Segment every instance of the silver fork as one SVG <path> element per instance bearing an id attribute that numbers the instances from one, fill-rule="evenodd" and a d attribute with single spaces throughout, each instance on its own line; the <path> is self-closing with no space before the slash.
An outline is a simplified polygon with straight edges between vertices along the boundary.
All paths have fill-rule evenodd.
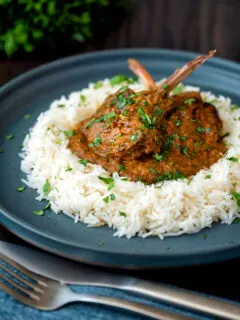
<path id="1" fill-rule="evenodd" d="M 161 310 L 154 307 L 130 301 L 106 296 L 98 296 L 90 294 L 80 294 L 73 291 L 66 285 L 60 282 L 38 275 L 14 262 L 10 259 L 0 254 L 0 259 L 7 264 L 0 263 L 0 268 L 6 271 L 11 277 L 1 274 L 0 275 L 0 280 L 5 280 L 4 283 L 0 281 L 0 288 L 20 302 L 38 309 L 52 311 L 72 302 L 83 302 L 106 305 L 108 306 L 120 308 L 160 320 L 188 320 L 193 318 L 176 314 L 165 310 Z M 19 273 L 15 273 L 9 266 L 15 269 Z"/>

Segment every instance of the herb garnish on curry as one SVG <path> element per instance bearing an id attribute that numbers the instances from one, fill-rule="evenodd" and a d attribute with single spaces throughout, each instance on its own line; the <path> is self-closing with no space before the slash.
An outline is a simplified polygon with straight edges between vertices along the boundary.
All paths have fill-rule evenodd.
<path id="1" fill-rule="evenodd" d="M 203 101 L 199 92 L 179 92 L 177 85 L 187 77 L 190 73 L 216 53 L 212 50 L 208 55 L 199 57 L 191 61 L 179 69 L 158 87 L 151 77 L 141 64 L 135 60 L 129 59 L 130 69 L 142 79 L 147 89 L 137 93 L 125 86 L 114 94 L 108 96 L 102 105 L 93 116 L 77 124 L 69 138 L 68 148 L 83 161 L 88 161 L 102 166 L 110 173 L 117 172 L 122 176 L 126 176 L 135 181 L 141 181 L 149 184 L 165 180 L 179 179 L 196 174 L 199 170 L 209 167 L 225 154 L 226 148 L 221 137 L 222 129 L 222 122 L 215 107 L 211 104 Z M 174 94 L 170 95 L 172 89 Z"/>

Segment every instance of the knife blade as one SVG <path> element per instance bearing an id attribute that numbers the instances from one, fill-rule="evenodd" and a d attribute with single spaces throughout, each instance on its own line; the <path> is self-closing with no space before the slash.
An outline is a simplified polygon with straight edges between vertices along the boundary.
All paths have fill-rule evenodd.
<path id="1" fill-rule="evenodd" d="M 17 245 L 0 241 L 0 253 L 18 263 L 24 267 L 36 273 L 55 280 L 68 284 L 96 286 L 109 287 L 128 291 L 133 293 L 140 294 L 153 298 L 197 311 L 203 312 L 226 319 L 236 320 L 240 320 L 240 304 L 230 302 L 207 296 L 186 290 L 168 286 L 162 284 L 113 273 L 109 271 L 99 270 L 96 268 L 73 262 L 41 251 L 36 249 L 32 249 Z"/>

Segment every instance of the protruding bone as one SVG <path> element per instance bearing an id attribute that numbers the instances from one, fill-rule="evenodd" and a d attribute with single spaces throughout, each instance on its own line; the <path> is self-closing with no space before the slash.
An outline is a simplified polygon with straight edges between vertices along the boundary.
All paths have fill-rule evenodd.
<path id="1" fill-rule="evenodd" d="M 143 66 L 143 65 L 136 60 L 131 58 L 128 59 L 129 67 L 143 82 L 146 87 L 146 89 L 156 89 L 157 87 L 154 81 L 151 76 Z"/>
<path id="2" fill-rule="evenodd" d="M 129 67 L 144 83 L 146 87 L 146 89 L 150 89 L 149 90 L 158 88 L 158 92 L 161 94 L 162 93 L 166 94 L 170 92 L 172 90 L 181 82 L 186 78 L 197 68 L 216 53 L 216 50 L 211 50 L 208 55 L 206 55 L 200 56 L 191 61 L 186 64 L 181 68 L 176 70 L 173 74 L 158 87 L 156 85 L 150 74 L 147 71 L 137 60 L 133 59 L 132 58 L 128 59 Z"/>
<path id="3" fill-rule="evenodd" d="M 163 93 L 166 94 L 170 92 L 173 89 L 181 82 L 186 78 L 197 68 L 216 53 L 216 50 L 212 50 L 206 55 L 200 56 L 189 62 L 179 69 L 178 69 L 166 80 L 161 84 L 158 90 L 159 93 Z"/>

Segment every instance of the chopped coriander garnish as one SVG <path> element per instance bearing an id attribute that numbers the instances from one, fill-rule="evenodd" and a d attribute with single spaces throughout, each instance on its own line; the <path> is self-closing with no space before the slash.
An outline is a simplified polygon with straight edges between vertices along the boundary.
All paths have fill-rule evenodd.
<path id="1" fill-rule="evenodd" d="M 175 95 L 184 91 L 184 85 L 183 84 L 179 84 L 178 86 L 173 89 L 173 94 Z"/>
<path id="2" fill-rule="evenodd" d="M 89 143 L 88 146 L 90 147 L 94 147 L 94 143 Z"/>
<path id="3" fill-rule="evenodd" d="M 164 90 L 168 88 L 168 84 L 166 83 L 161 85 L 163 86 L 162 87 Z"/>
<path id="4" fill-rule="evenodd" d="M 115 138 L 118 139 L 122 137 L 122 134 L 118 134 L 118 136 L 117 134 Z"/>
<path id="5" fill-rule="evenodd" d="M 32 116 L 30 114 L 26 114 L 24 117 L 25 120 L 26 118 L 26 120 L 30 118 Z"/>
<path id="6" fill-rule="evenodd" d="M 119 215 L 125 217 L 128 215 L 124 212 L 120 211 L 119 211 Z"/>
<path id="7" fill-rule="evenodd" d="M 238 162 L 238 158 L 234 157 L 230 157 L 226 159 L 233 162 Z"/>
<path id="8" fill-rule="evenodd" d="M 180 136 L 180 140 L 182 141 L 186 141 L 186 136 Z"/>
<path id="9" fill-rule="evenodd" d="M 73 168 L 69 167 L 65 169 L 65 172 L 69 172 L 73 170 L 71 169 Z"/>
<path id="10" fill-rule="evenodd" d="M 64 108 L 66 106 L 63 104 L 58 104 L 58 106 L 56 107 L 60 108 Z"/>
<path id="11" fill-rule="evenodd" d="M 126 97 L 121 94 L 120 94 L 116 97 L 118 98 L 114 100 L 113 103 L 115 105 L 117 105 L 118 109 L 122 109 L 125 105 L 126 107 L 127 101 Z"/>
<path id="12" fill-rule="evenodd" d="M 97 119 L 96 120 L 94 119 L 89 122 L 86 127 L 90 127 L 93 123 L 97 123 L 105 121 L 108 119 L 111 119 L 116 117 L 116 113 L 114 112 L 112 112 L 101 116 Z"/>
<path id="13" fill-rule="evenodd" d="M 202 237 L 204 240 L 207 239 L 207 234 L 203 233 L 202 236 Z"/>
<path id="14" fill-rule="evenodd" d="M 24 147 L 22 143 L 19 147 L 20 147 L 21 150 L 23 147 Z"/>
<path id="15" fill-rule="evenodd" d="M 128 83 L 131 84 L 132 84 L 138 81 L 138 77 L 136 76 L 132 76 L 134 77 L 129 77 L 127 80 Z"/>
<path id="16" fill-rule="evenodd" d="M 10 134 L 6 136 L 6 140 L 10 140 L 14 138 L 14 135 Z"/>
<path id="17" fill-rule="evenodd" d="M 79 159 L 79 163 L 80 163 L 84 166 L 86 167 L 87 165 L 87 161 L 83 159 Z"/>
<path id="18" fill-rule="evenodd" d="M 131 136 L 131 140 L 135 142 L 136 142 L 138 138 L 138 134 L 134 134 Z"/>
<path id="19" fill-rule="evenodd" d="M 101 241 L 97 244 L 101 246 L 102 244 L 103 246 L 105 242 L 103 241 Z"/>
<path id="20" fill-rule="evenodd" d="M 147 121 L 150 126 L 152 123 L 150 118 L 148 114 L 145 114 L 145 118 Z"/>
<path id="21" fill-rule="evenodd" d="M 103 197 L 103 201 L 106 203 L 109 203 L 110 199 L 112 201 L 116 199 L 115 195 L 112 193 L 111 192 L 110 196 L 108 196 L 104 198 Z"/>
<path id="22" fill-rule="evenodd" d="M 211 175 L 209 174 L 205 176 L 205 179 L 211 179 Z"/>
<path id="23" fill-rule="evenodd" d="M 240 208 L 240 193 L 237 192 L 233 190 L 233 191 L 230 192 L 230 193 L 232 196 L 236 201 L 239 208 Z"/>
<path id="24" fill-rule="evenodd" d="M 104 116 L 104 120 L 109 119 L 115 118 L 116 117 L 116 113 L 114 112 L 110 112 L 112 113 L 109 113 L 105 115 Z"/>
<path id="25" fill-rule="evenodd" d="M 124 106 L 134 104 L 135 101 L 130 98 L 128 97 L 130 96 L 125 96 L 122 94 L 120 94 L 116 97 L 118 98 L 116 102 L 117 102 L 117 105 L 118 109 L 122 109 Z"/>
<path id="26" fill-rule="evenodd" d="M 119 171 L 123 171 L 127 169 L 126 168 L 124 164 L 120 164 L 119 167 Z"/>
<path id="27" fill-rule="evenodd" d="M 230 135 L 230 134 L 231 133 L 227 132 L 220 137 L 223 138 L 224 138 Z"/>
<path id="28" fill-rule="evenodd" d="M 0 149 L 0 153 L 3 153 L 3 149 L 1 147 Z"/>
<path id="29" fill-rule="evenodd" d="M 141 118 L 142 122 L 146 128 L 150 129 L 154 126 L 153 125 L 152 121 L 149 115 L 145 113 L 141 107 L 139 107 L 137 111 L 139 117 Z"/>
<path id="30" fill-rule="evenodd" d="M 200 126 L 199 125 L 196 129 L 196 133 L 205 133 L 205 128 L 204 128 Z"/>
<path id="31" fill-rule="evenodd" d="M 166 159 L 166 158 L 165 154 L 161 153 L 163 154 L 158 154 L 157 152 L 154 156 L 157 161 L 161 161 Z"/>
<path id="32" fill-rule="evenodd" d="M 121 178 L 122 181 L 128 181 L 128 180 L 127 176 L 126 178 Z"/>
<path id="33" fill-rule="evenodd" d="M 112 192 L 110 195 L 110 199 L 113 201 L 117 198 L 115 196 Z"/>
<path id="34" fill-rule="evenodd" d="M 102 87 L 103 85 L 101 81 L 97 81 L 94 85 L 93 87 L 94 89 L 98 89 Z"/>
<path id="35" fill-rule="evenodd" d="M 231 107 L 231 111 L 236 110 L 240 108 L 240 106 L 239 106 L 235 104 L 236 105 L 232 105 Z"/>
<path id="36" fill-rule="evenodd" d="M 23 186 L 19 187 L 18 186 L 16 190 L 19 192 L 21 192 L 25 190 L 26 188 Z"/>
<path id="37" fill-rule="evenodd" d="M 93 125 L 94 122 L 96 122 L 96 119 L 92 118 L 94 119 L 92 119 L 86 124 L 84 126 L 85 129 L 88 128 Z"/>
<path id="38" fill-rule="evenodd" d="M 163 112 L 163 110 L 159 108 L 156 108 L 154 111 L 155 114 L 159 116 L 161 116 Z"/>
<path id="39" fill-rule="evenodd" d="M 33 213 L 37 215 L 42 216 L 44 215 L 44 211 L 42 210 L 34 210 Z"/>
<path id="40" fill-rule="evenodd" d="M 108 191 L 112 190 L 115 186 L 115 182 L 114 181 L 112 182 L 108 185 Z"/>
<path id="41" fill-rule="evenodd" d="M 80 99 L 83 104 L 86 100 L 86 96 L 82 94 L 81 93 L 80 98 Z"/>
<path id="42" fill-rule="evenodd" d="M 43 190 L 44 194 L 48 194 L 50 191 L 50 187 L 51 189 L 50 183 L 48 179 L 47 178 L 43 187 Z"/>
<path id="43" fill-rule="evenodd" d="M 75 134 L 75 130 L 67 130 L 65 131 L 64 132 L 65 136 L 69 138 L 73 136 Z"/>
<path id="44" fill-rule="evenodd" d="M 159 173 L 153 168 L 149 168 L 149 171 L 155 174 Z"/>
<path id="45" fill-rule="evenodd" d="M 182 123 L 182 121 L 178 119 L 176 120 L 175 121 L 175 125 L 178 127 L 180 127 Z"/>
<path id="46" fill-rule="evenodd" d="M 98 176 L 99 179 L 105 183 L 109 185 L 109 184 L 114 183 L 114 179 L 111 177 L 106 177 Z"/>
<path id="47" fill-rule="evenodd" d="M 108 196 L 104 198 L 103 197 L 103 201 L 106 203 L 109 203 L 109 197 Z"/>
<path id="48" fill-rule="evenodd" d="M 117 75 L 111 78 L 109 81 L 112 86 L 117 85 L 123 82 L 128 80 L 128 78 L 124 75 L 119 74 L 121 75 Z"/>
<path id="49" fill-rule="evenodd" d="M 175 179 L 175 173 L 173 174 L 171 170 L 169 171 L 168 171 L 162 174 L 163 175 L 158 175 L 156 179 L 156 182 L 158 182 L 166 180 L 170 180 Z M 180 171 L 179 172 L 180 174 Z"/>
<path id="50" fill-rule="evenodd" d="M 238 224 L 240 222 L 240 218 L 236 218 L 233 220 L 233 224 Z"/>
<path id="51" fill-rule="evenodd" d="M 51 205 L 49 201 L 48 201 L 45 206 L 43 210 L 45 211 L 49 209 L 50 209 Z"/>
<path id="52" fill-rule="evenodd" d="M 183 154 L 190 158 L 192 157 L 188 154 L 188 148 L 185 146 L 181 146 L 180 149 Z"/>
<path id="53" fill-rule="evenodd" d="M 207 132 L 211 132 L 212 130 L 212 128 L 208 127 L 208 129 L 207 127 L 205 131 Z"/>
<path id="54" fill-rule="evenodd" d="M 96 137 L 93 141 L 94 145 L 98 147 L 98 145 L 99 147 L 102 142 L 102 138 L 98 137 Z"/>
<path id="55" fill-rule="evenodd" d="M 172 147 L 174 140 L 176 136 L 173 134 L 167 138 L 165 144 L 165 149 L 168 150 Z"/>
<path id="56" fill-rule="evenodd" d="M 185 99 L 184 104 L 190 105 L 197 100 L 194 98 L 190 98 L 186 100 Z"/>
<path id="57" fill-rule="evenodd" d="M 173 176 L 173 179 L 177 180 L 180 179 L 184 179 L 185 177 L 180 171 L 176 171 Z"/>

